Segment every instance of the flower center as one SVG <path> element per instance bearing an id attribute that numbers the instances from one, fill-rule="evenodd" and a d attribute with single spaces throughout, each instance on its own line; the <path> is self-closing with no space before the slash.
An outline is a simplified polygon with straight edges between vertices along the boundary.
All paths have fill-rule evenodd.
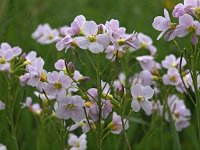
<path id="1" fill-rule="evenodd" d="M 85 105 L 86 107 L 90 108 L 92 104 L 91 102 L 86 102 Z"/>
<path id="2" fill-rule="evenodd" d="M 149 45 L 145 42 L 143 42 L 140 44 L 140 48 L 146 48 L 147 45 Z"/>
<path id="3" fill-rule="evenodd" d="M 82 120 L 79 124 L 80 127 L 81 125 L 81 127 L 85 125 L 85 124 Z"/>
<path id="4" fill-rule="evenodd" d="M 41 72 L 40 79 L 41 82 L 46 82 L 47 81 L 47 77 L 46 74 L 42 73 Z"/>
<path id="5" fill-rule="evenodd" d="M 137 100 L 140 102 L 144 101 L 144 97 L 143 96 L 139 96 L 138 95 Z"/>
<path id="6" fill-rule="evenodd" d="M 67 107 L 67 108 L 71 110 L 76 106 L 73 104 L 68 104 Z"/>
<path id="7" fill-rule="evenodd" d="M 175 63 L 171 63 L 170 66 L 170 67 L 175 68 L 176 66 L 176 64 Z"/>
<path id="8" fill-rule="evenodd" d="M 88 35 L 88 40 L 91 42 L 95 42 L 97 40 L 95 36 L 96 35 L 90 35 L 89 37 Z"/>
<path id="9" fill-rule="evenodd" d="M 171 76 L 170 79 L 170 81 L 175 82 L 176 80 L 176 76 Z"/>
<path id="10" fill-rule="evenodd" d="M 6 60 L 2 57 L 0 57 L 0 64 L 5 64 L 6 62 Z"/>
<path id="11" fill-rule="evenodd" d="M 190 25 L 192 26 L 187 27 L 187 30 L 190 32 L 195 32 L 196 31 L 196 27 L 194 25 Z"/>
<path id="12" fill-rule="evenodd" d="M 77 140 L 75 143 L 75 147 L 79 148 L 80 146 L 80 144 Z"/>
<path id="13" fill-rule="evenodd" d="M 51 33 L 49 36 L 48 34 L 48 39 L 51 40 L 53 39 L 53 35 Z"/>
<path id="14" fill-rule="evenodd" d="M 62 84 L 57 82 L 57 83 L 54 84 L 55 89 L 60 89 L 62 86 Z"/>
<path id="15" fill-rule="evenodd" d="M 176 23 L 171 23 L 170 25 L 170 29 L 175 29 L 176 27 Z"/>
<path id="16" fill-rule="evenodd" d="M 117 42 L 118 42 L 119 46 L 121 46 L 125 44 L 125 40 L 120 38 Z"/>
<path id="17" fill-rule="evenodd" d="M 199 16 L 200 14 L 200 7 L 196 8 L 195 7 L 195 11 L 194 9 L 196 15 Z"/>

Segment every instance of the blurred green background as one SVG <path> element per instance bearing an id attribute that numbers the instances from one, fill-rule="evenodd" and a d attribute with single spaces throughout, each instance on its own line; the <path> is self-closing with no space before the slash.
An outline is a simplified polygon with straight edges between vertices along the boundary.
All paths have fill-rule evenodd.
<path id="1" fill-rule="evenodd" d="M 174 5 L 181 1 L 175 0 L 0 0 L 0 42 L 7 42 L 14 46 L 20 46 L 24 52 L 28 52 L 31 50 L 37 51 L 39 56 L 43 57 L 49 63 L 46 63 L 45 68 L 51 70 L 53 69 L 53 65 L 58 56 L 54 44 L 48 45 L 41 45 L 31 38 L 31 34 L 36 28 L 38 24 L 49 23 L 52 28 L 57 28 L 64 25 L 69 25 L 77 15 L 83 14 L 88 20 L 93 20 L 99 23 L 104 23 L 112 18 L 120 20 L 120 25 L 125 27 L 128 32 L 136 31 L 137 32 L 142 32 L 152 37 L 154 44 L 158 49 L 157 59 L 163 59 L 165 55 L 171 52 L 179 54 L 172 43 L 168 43 L 163 40 L 157 41 L 156 38 L 159 33 L 152 28 L 152 23 L 155 16 L 163 15 L 163 8 L 167 8 L 170 12 L 173 9 Z M 41 125 L 38 132 L 35 131 L 39 127 L 35 117 L 27 110 L 23 110 L 20 120 L 21 121 L 18 130 L 18 138 L 20 145 L 20 150 L 33 150 L 37 149 L 46 150 L 51 150 L 59 149 L 59 142 L 55 135 L 55 131 L 52 130 L 51 124 L 47 121 L 47 126 Z M 151 129 L 149 133 L 144 125 L 142 126 L 134 122 L 128 131 L 128 135 L 132 146 L 142 150 L 153 150 L 161 148 L 167 150 L 172 149 L 172 143 L 170 131 L 163 131 L 159 126 L 155 126 L 155 129 Z M 198 150 L 196 138 L 196 134 L 192 126 L 181 132 L 180 136 L 182 144 L 185 150 L 194 149 Z M 106 139 L 103 147 L 108 150 L 121 150 L 126 149 L 125 144 L 121 136 L 113 135 Z M 11 137 L 7 136 L 7 132 L 3 128 L 4 124 L 1 118 L 5 118 L 5 112 L 0 112 L 0 141 L 8 146 L 8 150 L 12 150 L 13 149 Z M 88 149 L 95 149 L 96 145 L 89 133 L 88 140 Z M 2 82 L 0 82 L 0 98 L 2 98 L 4 94 L 4 88 Z M 141 141 L 143 134 L 149 135 L 142 141 Z M 147 120 L 149 119 L 143 114 L 139 116 Z M 138 147 L 138 143 L 143 143 Z"/>

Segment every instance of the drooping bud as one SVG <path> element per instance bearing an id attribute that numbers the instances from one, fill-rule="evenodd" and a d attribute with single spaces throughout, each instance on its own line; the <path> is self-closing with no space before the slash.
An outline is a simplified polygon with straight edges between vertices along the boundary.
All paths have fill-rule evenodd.
<path id="1" fill-rule="evenodd" d="M 84 82 L 90 80 L 90 77 L 86 76 L 81 77 L 79 80 L 78 78 L 78 82 Z"/>

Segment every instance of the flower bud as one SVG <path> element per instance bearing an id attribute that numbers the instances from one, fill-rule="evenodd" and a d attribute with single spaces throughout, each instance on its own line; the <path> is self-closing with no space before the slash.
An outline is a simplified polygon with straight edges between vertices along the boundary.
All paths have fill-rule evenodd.
<path id="1" fill-rule="evenodd" d="M 90 80 L 90 77 L 86 76 L 80 78 L 79 77 L 78 82 L 84 82 Z"/>
<path id="2" fill-rule="evenodd" d="M 69 72 L 68 73 L 72 75 L 74 74 L 75 68 L 72 62 L 69 62 L 67 65 L 67 67 Z"/>

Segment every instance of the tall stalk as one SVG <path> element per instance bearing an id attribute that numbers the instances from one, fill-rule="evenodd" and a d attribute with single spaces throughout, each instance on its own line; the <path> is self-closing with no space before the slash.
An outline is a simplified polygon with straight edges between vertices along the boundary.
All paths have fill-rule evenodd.
<path id="1" fill-rule="evenodd" d="M 14 110 L 15 104 L 14 106 L 15 102 L 13 101 L 15 101 L 12 91 L 12 81 L 13 80 L 9 79 L 8 78 L 6 75 L 8 86 L 8 102 L 7 100 L 8 104 L 8 119 L 10 126 L 12 138 L 14 142 L 15 146 L 15 149 L 17 150 L 19 149 L 17 140 L 17 136 L 15 124 L 14 119 Z"/>
<path id="2" fill-rule="evenodd" d="M 198 87 L 198 71 L 197 69 L 200 51 L 199 53 L 197 45 L 195 45 L 194 54 L 192 61 L 192 65 L 191 72 L 192 70 L 191 74 L 193 82 L 195 95 L 196 103 L 197 120 L 198 126 L 198 130 L 199 142 L 200 140 L 200 95 Z"/>
<path id="3" fill-rule="evenodd" d="M 97 57 L 97 67 L 96 71 L 97 79 L 97 83 L 98 97 L 98 101 L 97 101 L 99 109 L 99 114 L 98 129 L 98 139 L 97 137 L 98 143 L 97 141 L 98 145 L 98 149 L 101 150 L 102 148 L 102 138 L 101 140 L 102 136 L 101 138 L 102 134 L 102 130 L 101 132 L 102 128 L 102 123 L 101 125 L 102 117 L 102 111 L 101 106 L 102 108 L 101 103 L 101 74 L 100 70 L 101 72 L 100 59 L 100 54 L 98 54 Z"/>

